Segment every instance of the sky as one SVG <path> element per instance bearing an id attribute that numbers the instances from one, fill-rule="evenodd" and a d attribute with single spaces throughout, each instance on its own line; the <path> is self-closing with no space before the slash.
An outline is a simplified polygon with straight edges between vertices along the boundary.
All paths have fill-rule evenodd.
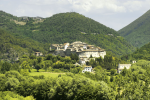
<path id="1" fill-rule="evenodd" d="M 76 12 L 85 16 L 99 22 L 100 23 L 117 31 L 134 21 L 134 20 L 138 18 L 148 11 L 150 8 L 150 0 L 0 0 L 0 10 L 18 17 L 25 16 L 33 17 L 37 17 L 37 16 L 45 18 L 50 17 L 55 14 L 69 12 Z"/>

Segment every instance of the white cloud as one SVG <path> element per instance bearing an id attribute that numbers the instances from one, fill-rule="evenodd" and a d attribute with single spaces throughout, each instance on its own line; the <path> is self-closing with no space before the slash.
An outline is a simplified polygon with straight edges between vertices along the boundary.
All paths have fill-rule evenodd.
<path id="1" fill-rule="evenodd" d="M 35 16 L 48 17 L 52 16 L 54 14 L 65 12 L 75 11 L 76 12 L 91 18 L 102 23 L 107 26 L 113 28 L 117 30 L 123 27 L 140 16 L 148 10 L 149 10 L 150 4 L 150 0 L 0 0 L 0 10 L 2 10 L 8 13 L 10 13 L 16 16 L 28 16 L 33 17 Z"/>
<path id="2" fill-rule="evenodd" d="M 124 3 L 124 6 L 131 12 L 136 11 L 142 8 L 143 4 L 143 2 L 141 1 L 136 1 L 138 0 L 134 1 L 128 1 Z"/>

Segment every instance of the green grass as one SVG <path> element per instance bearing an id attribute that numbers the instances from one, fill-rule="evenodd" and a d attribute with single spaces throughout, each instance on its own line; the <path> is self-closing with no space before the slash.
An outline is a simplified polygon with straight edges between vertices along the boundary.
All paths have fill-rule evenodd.
<path id="1" fill-rule="evenodd" d="M 47 72 L 43 69 L 39 69 L 39 72 Z M 31 72 L 37 72 L 37 70 L 35 69 L 31 69 Z"/>
<path id="2" fill-rule="evenodd" d="M 38 73 L 36 69 L 32 69 L 30 73 L 28 74 L 31 76 L 37 76 L 44 75 L 46 77 L 55 77 L 53 78 L 58 77 L 59 74 L 63 75 L 63 76 L 67 75 L 64 73 L 60 73 L 49 72 L 45 72 L 45 70 L 41 69 L 40 69 Z"/>
<path id="3" fill-rule="evenodd" d="M 37 76 L 44 75 L 46 77 L 58 77 L 59 74 L 66 75 L 63 73 L 56 73 L 44 72 L 32 72 L 28 75 L 33 76 Z"/>

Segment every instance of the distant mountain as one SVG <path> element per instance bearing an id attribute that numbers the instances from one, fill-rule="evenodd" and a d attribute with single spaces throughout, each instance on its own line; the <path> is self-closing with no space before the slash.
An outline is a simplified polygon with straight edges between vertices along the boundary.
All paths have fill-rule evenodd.
<path id="1" fill-rule="evenodd" d="M 120 37 L 120 36 L 116 31 L 97 22 L 92 19 L 86 17 L 80 14 L 74 12 L 70 12 L 68 13 L 64 13 L 56 14 L 51 17 L 47 18 L 36 19 L 32 17 L 25 17 L 27 18 L 19 17 L 17 18 L 13 16 L 8 18 L 10 18 L 10 19 L 6 21 L 3 17 L 0 17 L 0 19 L 3 19 L 3 21 L 0 27 L 10 31 L 11 34 L 15 36 L 17 35 L 19 36 L 28 37 L 41 43 L 60 43 L 79 41 L 85 42 L 89 44 L 93 44 L 94 45 L 99 46 L 104 49 L 106 49 L 106 51 L 118 56 L 125 54 L 131 53 L 134 49 L 134 47 L 127 42 L 123 37 Z M 8 14 L 3 12 L 6 17 L 7 18 L 7 15 Z M 9 13 L 8 16 L 10 16 Z"/>
<path id="2" fill-rule="evenodd" d="M 150 10 L 148 11 L 140 17 L 125 27 L 118 31 L 118 33 L 122 36 L 129 42 L 134 46 L 136 47 L 140 47 L 148 43 L 149 41 L 150 43 Z"/>

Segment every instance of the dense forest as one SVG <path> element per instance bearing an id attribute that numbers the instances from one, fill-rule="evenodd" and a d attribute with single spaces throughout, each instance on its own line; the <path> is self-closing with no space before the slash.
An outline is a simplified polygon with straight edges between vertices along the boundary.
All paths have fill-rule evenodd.
<path id="1" fill-rule="evenodd" d="M 122 36 L 130 43 L 134 46 L 137 47 L 141 47 L 146 44 L 150 42 L 150 37 L 149 39 L 150 35 L 150 22 L 149 24 L 150 20 L 150 10 L 148 11 L 140 17 L 125 27 L 119 30 L 118 33 Z"/>
<path id="2" fill-rule="evenodd" d="M 137 48 L 136 51 L 130 54 L 125 55 L 120 58 L 126 61 L 129 60 L 127 61 L 134 60 L 140 60 L 138 59 L 150 60 L 150 43 L 149 43 L 145 45 L 140 48 Z"/>
<path id="3" fill-rule="evenodd" d="M 56 14 L 51 17 L 47 18 L 42 18 L 22 17 L 16 17 L 1 11 L 0 22 L 1 23 L 0 27 L 3 29 L 8 30 L 11 35 L 16 36 L 27 37 L 41 43 L 63 43 L 68 42 L 70 43 L 78 40 L 79 41 L 86 42 L 86 43 L 98 46 L 104 49 L 108 52 L 113 54 L 114 55 L 119 56 L 130 53 L 134 51 L 134 47 L 127 42 L 124 38 L 119 36 L 119 35 L 116 31 L 105 26 L 95 21 L 80 14 L 73 12 Z"/>
<path id="4" fill-rule="evenodd" d="M 140 60 L 136 63 L 132 65 L 130 69 L 123 69 L 120 74 L 116 73 L 116 66 L 110 70 L 106 70 L 105 65 L 110 62 L 109 66 L 114 66 L 114 61 L 117 63 L 123 63 L 123 60 L 118 60 L 119 62 L 115 61 L 116 58 L 110 55 L 106 55 L 104 59 L 100 58 L 97 58 L 97 64 L 94 68 L 94 73 L 84 72 L 86 73 L 80 73 L 83 67 L 79 66 L 75 66 L 74 63 L 79 61 L 75 56 L 66 57 L 62 57 L 58 56 L 48 55 L 44 57 L 38 57 L 31 55 L 32 56 L 27 56 L 20 59 L 19 62 L 13 63 L 4 62 L 0 61 L 0 92 L 0 99 L 5 100 L 15 99 L 18 100 L 61 100 L 117 100 L 137 100 L 141 99 L 146 100 L 150 99 L 149 91 L 150 92 L 149 86 L 150 82 L 150 61 Z M 59 76 L 53 77 L 48 77 L 44 75 L 38 75 L 42 73 L 47 73 L 49 72 L 53 73 L 60 72 Z M 33 69 L 36 69 L 37 73 L 40 73 L 34 76 L 30 75 L 33 73 Z M 40 72 L 40 69 L 46 70 L 44 72 Z M 93 64 L 91 60 L 89 66 Z M 60 74 L 65 73 L 67 74 Z"/>
<path id="5" fill-rule="evenodd" d="M 16 36 L 14 36 L 8 33 L 7 31 L 0 29 L 0 59 L 6 60 L 5 59 L 13 61 L 15 60 L 15 58 L 23 56 L 24 54 L 28 54 L 29 55 L 34 53 L 35 52 L 39 51 L 45 53 L 47 53 L 49 49 L 49 46 L 51 45 L 44 43 L 46 44 L 40 43 L 38 42 L 26 37 Z"/>

